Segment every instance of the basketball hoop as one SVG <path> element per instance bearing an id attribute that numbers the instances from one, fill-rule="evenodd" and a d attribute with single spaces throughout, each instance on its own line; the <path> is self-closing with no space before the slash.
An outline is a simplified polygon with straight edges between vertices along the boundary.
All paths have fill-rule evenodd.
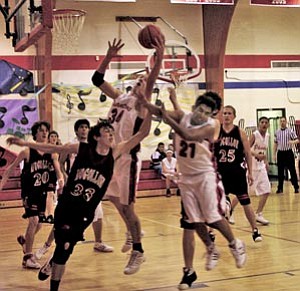
<path id="1" fill-rule="evenodd" d="M 73 54 L 77 52 L 79 41 L 80 34 L 85 20 L 86 12 L 82 10 L 70 9 L 53 9 L 53 36 L 52 45 L 54 54 Z"/>

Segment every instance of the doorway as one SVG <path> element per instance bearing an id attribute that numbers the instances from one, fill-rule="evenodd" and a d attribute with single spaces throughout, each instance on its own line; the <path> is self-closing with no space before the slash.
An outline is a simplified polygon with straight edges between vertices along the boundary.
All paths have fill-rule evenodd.
<path id="1" fill-rule="evenodd" d="M 260 117 L 264 116 L 268 118 L 269 118 L 269 124 L 270 122 L 269 130 L 269 134 L 270 134 L 268 147 L 267 156 L 269 163 L 269 169 L 268 174 L 270 178 L 276 178 L 278 173 L 277 166 L 274 159 L 273 158 L 273 153 L 274 137 L 275 133 L 279 127 L 279 123 L 280 117 L 286 117 L 286 109 L 284 108 L 268 108 L 266 109 L 257 109 L 257 124 Z"/>

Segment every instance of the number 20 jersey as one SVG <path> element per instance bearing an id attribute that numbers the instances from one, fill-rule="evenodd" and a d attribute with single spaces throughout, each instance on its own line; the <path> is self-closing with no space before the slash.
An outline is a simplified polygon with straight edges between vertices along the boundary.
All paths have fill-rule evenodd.
<path id="1" fill-rule="evenodd" d="M 177 159 L 179 167 L 180 172 L 184 175 L 192 175 L 201 174 L 210 171 L 214 171 L 214 168 L 212 160 L 211 143 L 207 140 L 200 142 L 192 141 L 188 141 L 182 138 L 176 133 L 175 140 L 175 147 L 177 154 Z M 180 125 L 186 128 L 200 128 L 209 125 L 215 127 L 215 121 L 210 117 L 207 122 L 197 126 L 191 125 L 192 112 L 184 115 L 180 122 Z"/>
<path id="2" fill-rule="evenodd" d="M 44 192 L 48 191 L 49 177 L 49 173 L 54 170 L 53 162 L 51 154 L 47 153 L 40 154 L 37 150 L 31 149 L 30 148 L 29 161 L 25 162 L 24 165 L 21 176 L 22 197 L 30 194 L 37 193 L 41 195 Z"/>

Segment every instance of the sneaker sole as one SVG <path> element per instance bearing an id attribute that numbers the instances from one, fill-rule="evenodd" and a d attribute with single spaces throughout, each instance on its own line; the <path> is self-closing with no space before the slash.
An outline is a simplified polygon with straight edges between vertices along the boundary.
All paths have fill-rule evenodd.
<path id="1" fill-rule="evenodd" d="M 40 281 L 44 281 L 48 279 L 50 275 L 51 274 L 47 274 L 43 273 L 43 271 L 45 268 L 49 263 L 52 259 L 52 255 L 47 261 L 40 269 L 39 273 L 38 274 L 38 278 Z"/>
<path id="2" fill-rule="evenodd" d="M 263 222 L 259 220 L 257 220 L 255 221 L 261 224 L 267 226 L 265 225 L 269 225 L 269 222 Z"/>
<path id="3" fill-rule="evenodd" d="M 191 288 L 191 286 L 190 288 L 188 284 L 179 284 L 177 288 L 180 290 L 186 290 Z"/>
<path id="4" fill-rule="evenodd" d="M 107 250 L 102 250 L 95 248 L 94 249 L 95 252 L 109 253 L 114 252 L 114 249 L 108 249 L 110 250 L 105 249 Z"/>
<path id="5" fill-rule="evenodd" d="M 262 240 L 262 237 L 259 237 L 255 239 L 254 242 L 262 242 L 263 238 Z"/>
<path id="6" fill-rule="evenodd" d="M 142 264 L 143 263 L 147 260 L 145 259 L 147 258 L 143 257 L 143 262 L 142 260 L 141 264 L 139 264 L 138 268 L 134 269 L 135 270 L 126 271 L 126 269 L 124 270 L 124 274 L 127 275 L 131 275 L 137 273 L 139 271 Z"/>

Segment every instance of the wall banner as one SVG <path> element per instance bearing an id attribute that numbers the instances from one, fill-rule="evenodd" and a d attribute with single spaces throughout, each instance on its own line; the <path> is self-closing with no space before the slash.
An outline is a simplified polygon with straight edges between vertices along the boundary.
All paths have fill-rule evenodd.
<path id="1" fill-rule="evenodd" d="M 19 137 L 23 137 L 27 134 L 31 134 L 31 128 L 34 122 L 38 121 L 39 114 L 38 113 L 38 105 L 36 99 L 0 99 L 0 134 L 8 134 L 15 135 Z"/>
<path id="2" fill-rule="evenodd" d="M 250 0 L 250 5 L 268 6 L 289 7 L 300 7 L 300 0 Z"/>
<path id="3" fill-rule="evenodd" d="M 206 4 L 223 5 L 234 5 L 234 0 L 170 0 L 171 3 L 176 4 Z"/>

